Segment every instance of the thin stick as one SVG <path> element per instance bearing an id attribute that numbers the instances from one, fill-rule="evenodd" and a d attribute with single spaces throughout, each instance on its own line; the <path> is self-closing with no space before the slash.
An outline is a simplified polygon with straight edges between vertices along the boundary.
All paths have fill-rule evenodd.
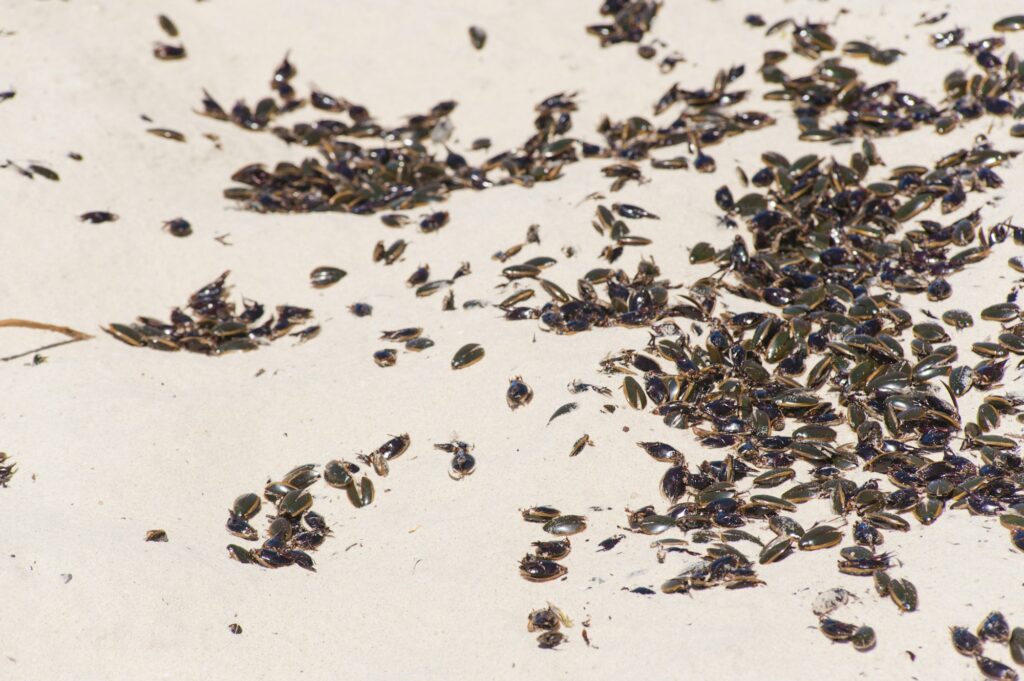
<path id="1" fill-rule="evenodd" d="M 92 335 L 64 326 L 55 325 L 20 319 L 6 319 L 0 321 L 0 327 L 15 327 L 36 329 L 56 332 L 68 336 L 74 340 L 84 340 L 92 338 Z"/>
<path id="2" fill-rule="evenodd" d="M 45 350 L 76 342 L 93 338 L 92 335 L 67 327 L 20 319 L 5 319 L 0 321 L 0 327 L 26 328 L 56 332 L 68 336 L 70 340 L 62 341 L 43 346 L 39 348 L 7 357 L 0 358 L 0 361 L 9 361 Z"/>

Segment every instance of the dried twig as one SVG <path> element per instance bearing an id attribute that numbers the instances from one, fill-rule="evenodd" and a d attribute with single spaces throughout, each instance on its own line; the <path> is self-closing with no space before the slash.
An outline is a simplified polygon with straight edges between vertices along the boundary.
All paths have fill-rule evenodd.
<path id="1" fill-rule="evenodd" d="M 93 338 L 92 335 L 67 327 L 20 319 L 5 319 L 0 321 L 0 327 L 26 328 L 56 332 L 68 336 L 69 340 L 62 341 L 46 345 L 29 351 L 6 357 L 0 358 L 0 361 L 10 361 L 45 350 L 76 342 Z"/>

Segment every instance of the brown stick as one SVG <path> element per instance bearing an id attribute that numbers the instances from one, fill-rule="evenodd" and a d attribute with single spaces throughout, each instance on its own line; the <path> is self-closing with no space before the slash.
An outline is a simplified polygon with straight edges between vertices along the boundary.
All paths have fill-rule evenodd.
<path id="1" fill-rule="evenodd" d="M 43 346 L 29 351 L 6 357 L 0 358 L 0 361 L 9 361 L 45 350 L 83 340 L 92 339 L 92 335 L 67 327 L 20 319 L 5 319 L 0 321 L 0 327 L 25 328 L 56 332 L 68 336 L 70 340 L 62 341 Z"/>
<path id="2" fill-rule="evenodd" d="M 0 327 L 13 327 L 26 328 L 51 331 L 63 334 L 75 340 L 83 340 L 92 338 L 92 335 L 72 329 L 69 327 L 49 324 L 27 320 L 17 319 L 5 319 L 0 321 Z"/>

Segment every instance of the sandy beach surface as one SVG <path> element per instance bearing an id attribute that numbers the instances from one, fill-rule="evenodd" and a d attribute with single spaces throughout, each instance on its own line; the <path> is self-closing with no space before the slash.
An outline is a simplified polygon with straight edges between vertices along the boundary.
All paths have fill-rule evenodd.
<path id="1" fill-rule="evenodd" d="M 665 595 L 658 588 L 690 559 L 673 554 L 659 564 L 649 536 L 631 533 L 610 552 L 597 552 L 599 541 L 624 531 L 627 508 L 664 504 L 657 487 L 665 468 L 635 446 L 640 440 L 670 441 L 695 463 L 721 455 L 699 447 L 693 435 L 627 407 L 616 378 L 599 374 L 607 354 L 647 343 L 646 329 L 609 328 L 566 337 L 544 332 L 537 321 L 505 322 L 498 307 L 461 309 L 470 298 L 496 303 L 507 295 L 493 252 L 522 241 L 528 225 L 540 224 L 540 244 L 524 247 L 521 257 L 550 256 L 560 261 L 546 276 L 569 291 L 608 242 L 591 227 L 595 190 L 663 217 L 634 224 L 652 245 L 627 249 L 615 266 L 632 273 L 642 257 L 654 257 L 666 278 L 686 283 L 715 270 L 688 264 L 689 247 L 702 240 L 723 248 L 739 233 L 720 224 L 712 193 L 723 184 L 737 185 L 735 166 L 754 172 L 762 151 L 848 157 L 853 147 L 800 142 L 788 102 L 764 101 L 757 69 L 767 49 L 788 49 L 788 38 L 745 26 L 745 14 L 829 21 L 838 40 L 864 39 L 908 53 L 891 66 L 855 63 L 870 80 L 894 79 L 939 102 L 944 74 L 963 63 L 963 50 L 934 50 L 928 32 L 963 25 L 976 40 L 1020 3 L 665 2 L 651 33 L 687 57 L 670 75 L 637 56 L 634 45 L 603 48 L 583 28 L 598 21 L 599 2 L 277 2 L 242 0 L 123 2 L 22 0 L 7 3 L 0 17 L 0 87 L 18 91 L 0 106 L 3 158 L 52 167 L 60 182 L 0 171 L 0 296 L 4 316 L 65 325 L 96 335 L 93 339 L 4 363 L 0 442 L 19 470 L 2 490 L 0 678 L 16 680 L 165 679 L 975 679 L 979 669 L 949 645 L 949 626 L 973 626 L 997 608 L 1016 626 L 1024 624 L 1024 555 L 1012 548 L 998 519 L 949 511 L 933 525 L 887 535 L 886 546 L 921 595 L 919 611 L 905 614 L 874 593 L 870 579 L 836 572 L 837 550 L 803 552 L 757 570 L 764 587 Z M 579 91 L 573 134 L 597 142 L 601 117 L 651 116 L 651 105 L 672 82 L 707 87 L 719 69 L 746 63 L 747 107 L 773 115 L 777 124 L 716 145 L 717 173 L 649 170 L 650 182 L 610 194 L 598 160 L 571 164 L 555 182 L 453 193 L 443 205 L 452 222 L 436 234 L 386 228 L 375 216 L 258 214 L 239 210 L 221 195 L 232 173 L 247 163 L 303 159 L 311 151 L 194 114 L 205 88 L 223 103 L 265 96 L 272 71 L 288 51 L 303 93 L 312 84 L 367 106 L 376 119 L 392 126 L 442 100 L 455 99 L 453 148 L 490 136 L 494 150 L 515 147 L 531 134 L 535 103 L 554 93 Z M 260 569 L 227 559 L 224 523 L 232 500 L 301 464 L 356 458 L 398 433 L 410 433 L 412 446 L 377 483 L 376 502 L 356 510 L 342 491 L 319 484 L 310 490 L 334 534 L 315 555 L 317 571 Z M 323 332 L 306 344 L 287 338 L 253 352 L 217 357 L 130 348 L 100 331 L 103 324 L 166 313 L 227 269 L 234 297 L 311 307 Z M 520 578 L 517 562 L 544 533 L 518 512 L 537 503 L 588 516 L 588 531 L 573 537 L 567 579 L 538 585 Z M 887 166 L 933 161 L 986 133 L 1002 149 L 1021 148 L 1008 134 L 1012 119 L 989 117 L 942 137 L 927 128 L 875 142 Z M 938 304 L 918 298 L 904 305 L 911 312 L 980 308 L 1004 299 L 1015 281 L 1006 259 L 1021 250 L 1008 239 L 985 262 L 950 277 L 954 295 Z M 810 605 L 820 590 L 843 586 L 858 598 L 836 616 L 875 628 L 878 646 L 865 654 L 823 638 Z M 968 198 L 987 224 L 1024 215 L 1024 168 L 1018 161 L 999 168 L 1006 187 Z M 371 361 L 381 330 L 420 326 L 437 345 L 383 370 Z M 404 281 L 420 263 L 442 276 L 468 260 L 473 272 L 454 284 L 457 311 L 441 311 L 441 296 L 417 299 Z M 541 650 L 525 626 L 527 612 L 554 602 L 576 622 L 558 650 Z M 457 437 L 475 445 L 477 471 L 459 482 L 448 478 L 448 457 L 431 446 Z M 151 56 L 161 12 L 174 19 L 189 57 L 164 63 Z M 60 339 L 44 331 L 1 329 L 0 355 L 12 355 Z M 376 241 L 408 240 L 404 259 L 390 267 L 370 260 Z M 998 325 L 980 321 L 953 339 L 968 362 L 970 343 L 995 337 Z M 310 288 L 308 272 L 321 264 L 341 267 L 348 276 L 324 291 Z M 459 372 L 448 366 L 454 351 L 471 341 L 487 349 L 483 361 Z M 512 412 L 504 390 L 516 374 L 533 386 L 532 404 Z M 180 215 L 193 223 L 193 236 L 174 239 L 160 225 Z M 611 387 L 612 397 L 566 390 L 575 379 Z M 93 226 L 76 217 L 92 210 L 113 211 L 121 220 Z M 474 51 L 466 34 L 470 24 L 487 29 L 486 48 Z M 184 145 L 145 133 L 153 125 L 185 133 Z M 794 515 L 810 524 L 828 514 L 817 501 Z M 914 25 L 923 13 L 951 12 L 938 27 Z M 345 309 L 355 301 L 373 304 L 373 316 L 358 319 Z M 984 395 L 973 390 L 959 404 L 970 419 Z M 1011 355 L 1005 391 L 1024 387 Z M 574 458 L 568 450 L 584 432 L 596 443 Z M 1008 33 L 1006 48 L 1024 52 L 1024 33 Z M 554 410 L 572 400 L 580 408 L 547 424 Z M 725 300 L 723 309 L 767 309 L 763 304 Z M 165 529 L 168 543 L 146 543 L 145 533 Z M 1010 417 L 1000 432 L 1018 438 L 1021 425 Z M 465 153 L 477 164 L 490 152 Z"/>

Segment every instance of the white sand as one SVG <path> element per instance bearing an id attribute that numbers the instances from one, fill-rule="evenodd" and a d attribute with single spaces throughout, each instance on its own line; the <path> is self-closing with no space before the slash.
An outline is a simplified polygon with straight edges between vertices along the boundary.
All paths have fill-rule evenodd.
<path id="1" fill-rule="evenodd" d="M 99 334 L 96 339 L 49 351 L 46 364 L 6 363 L 0 445 L 21 467 L 8 489 L 2 489 L 0 678 L 7 679 L 665 679 L 966 679 L 980 676 L 948 643 L 947 626 L 974 623 L 997 606 L 1017 625 L 1024 623 L 1021 562 L 996 520 L 951 511 L 931 527 L 886 539 L 921 594 L 921 611 L 903 616 L 871 591 L 870 580 L 838 574 L 835 551 L 803 553 L 759 570 L 766 588 L 646 597 L 622 589 L 658 586 L 686 561 L 677 555 L 658 565 L 648 537 L 630 536 L 611 553 L 595 553 L 596 544 L 625 524 L 624 508 L 662 503 L 656 487 L 664 468 L 635 447 L 636 440 L 668 440 L 697 460 L 716 457 L 651 416 L 627 410 L 604 415 L 597 394 L 568 395 L 565 385 L 577 378 L 617 388 L 596 366 L 609 350 L 643 345 L 645 330 L 599 330 L 569 338 L 544 334 L 535 322 L 505 323 L 494 308 L 441 313 L 440 296 L 416 300 L 403 281 L 420 262 L 443 276 L 468 259 L 474 271 L 455 285 L 456 301 L 502 298 L 493 252 L 521 241 L 529 223 L 540 223 L 542 243 L 522 252 L 558 258 L 550 277 L 568 289 L 606 243 L 588 224 L 595 204 L 580 199 L 609 185 L 596 162 L 578 163 L 549 185 L 453 194 L 451 224 L 435 235 L 384 228 L 377 219 L 345 215 L 267 216 L 237 211 L 220 196 L 232 172 L 246 163 L 304 156 L 268 134 L 254 134 L 192 114 L 205 86 L 226 105 L 242 95 L 255 103 L 284 52 L 290 48 L 300 92 L 310 83 L 364 105 L 386 125 L 452 97 L 457 144 L 488 135 L 501 150 L 531 134 L 534 103 L 555 92 L 581 90 L 574 133 L 596 142 L 600 116 L 649 115 L 651 105 L 675 79 L 690 88 L 709 85 L 717 68 L 746 63 L 742 85 L 759 93 L 761 52 L 789 44 L 741 24 L 755 3 L 668 0 L 652 32 L 689 58 L 667 77 L 628 46 L 602 50 L 582 27 L 597 20 L 597 2 L 242 2 L 9 2 L 2 19 L 0 87 L 14 85 L 18 97 L 0 105 L 4 158 L 47 163 L 61 174 L 60 184 L 0 172 L 0 263 L 3 315 L 63 324 Z M 319 572 L 250 568 L 226 559 L 224 522 L 231 499 L 302 463 L 354 457 L 399 432 L 410 432 L 414 445 L 392 468 L 373 506 L 356 511 L 341 492 L 318 485 L 312 490 L 335 535 L 315 555 Z M 717 174 L 645 170 L 655 181 L 614 196 L 664 216 L 633 227 L 655 241 L 650 248 L 630 249 L 617 264 L 632 272 L 641 255 L 653 255 L 669 279 L 686 282 L 711 271 L 688 266 L 685 249 L 701 239 L 725 245 L 735 234 L 717 225 L 712 191 L 724 182 L 736 188 L 735 164 L 752 171 L 761 150 L 848 156 L 852 148 L 797 144 L 788 107 L 754 98 L 747 105 L 779 116 L 777 126 L 715 146 Z M 226 268 L 236 291 L 266 303 L 311 306 L 324 328 L 319 338 L 294 348 L 290 339 L 250 354 L 217 358 L 132 349 L 99 332 L 99 325 L 144 314 L 161 317 Z M 861 2 L 831 30 L 839 40 L 864 39 L 910 52 L 893 67 L 854 66 L 938 101 L 943 75 L 963 59 L 927 45 L 928 27 L 912 27 L 921 11 L 940 12 L 946 4 Z M 543 532 L 521 521 L 517 510 L 539 502 L 590 516 L 590 530 L 574 538 L 567 581 L 533 585 L 518 577 L 517 561 Z M 866 655 L 823 639 L 809 605 L 819 590 L 840 585 L 861 596 L 840 618 L 873 625 L 878 647 Z M 951 278 L 956 294 L 943 304 L 910 303 L 909 310 L 980 306 L 1003 298 L 1011 284 L 1007 244 L 983 264 Z M 888 165 L 934 159 L 989 130 L 987 122 L 940 139 L 926 130 L 877 142 Z M 591 648 L 573 627 L 568 645 L 541 652 L 525 629 L 526 613 L 550 600 L 590 627 Z M 420 325 L 438 345 L 382 371 L 370 360 L 379 330 Z M 1001 170 L 1008 188 L 986 194 L 985 225 L 1024 212 L 1022 166 Z M 960 4 L 941 28 L 964 25 L 975 40 L 1019 3 Z M 456 435 L 475 444 L 479 471 L 460 483 L 447 478 L 447 458 L 430 446 Z M 158 62 L 150 53 L 161 11 L 177 22 L 190 55 L 182 62 Z M 794 2 L 757 6 L 769 22 L 787 16 L 832 20 L 841 5 Z M 57 340 L 51 333 L 2 330 L 0 352 L 5 355 Z M 521 373 L 537 393 L 531 405 L 512 414 L 504 403 L 507 379 Z M 369 260 L 376 240 L 410 240 L 404 261 L 388 269 Z M 481 342 L 488 356 L 468 371 L 451 372 L 448 359 L 465 342 Z M 348 270 L 348 278 L 324 292 L 309 288 L 308 271 L 328 263 Z M 142 113 L 190 138 L 181 145 L 146 134 Z M 180 215 L 192 221 L 196 234 L 174 240 L 159 225 Z M 120 222 L 82 225 L 75 217 L 88 210 L 114 210 Z M 970 341 L 991 336 L 995 325 L 981 324 L 957 337 L 966 360 Z M 488 29 L 487 47 L 474 52 L 465 33 L 471 23 Z M 570 460 L 568 447 L 586 431 L 598 444 Z M 356 320 L 344 308 L 357 300 L 374 304 L 374 316 Z M 582 408 L 544 427 L 554 409 L 573 398 Z M 1007 149 L 1009 121 L 995 121 L 990 135 Z M 166 545 L 142 542 L 153 527 L 169 532 Z M 972 393 L 960 406 L 971 416 L 981 396 Z M 819 503 L 797 516 L 812 521 L 824 511 Z M 582 255 L 567 261 L 558 251 L 571 243 Z M 1010 45 L 1024 53 L 1024 34 L 1009 34 Z M 791 56 L 791 73 L 811 70 Z M 222 151 L 201 136 L 219 134 Z"/>

